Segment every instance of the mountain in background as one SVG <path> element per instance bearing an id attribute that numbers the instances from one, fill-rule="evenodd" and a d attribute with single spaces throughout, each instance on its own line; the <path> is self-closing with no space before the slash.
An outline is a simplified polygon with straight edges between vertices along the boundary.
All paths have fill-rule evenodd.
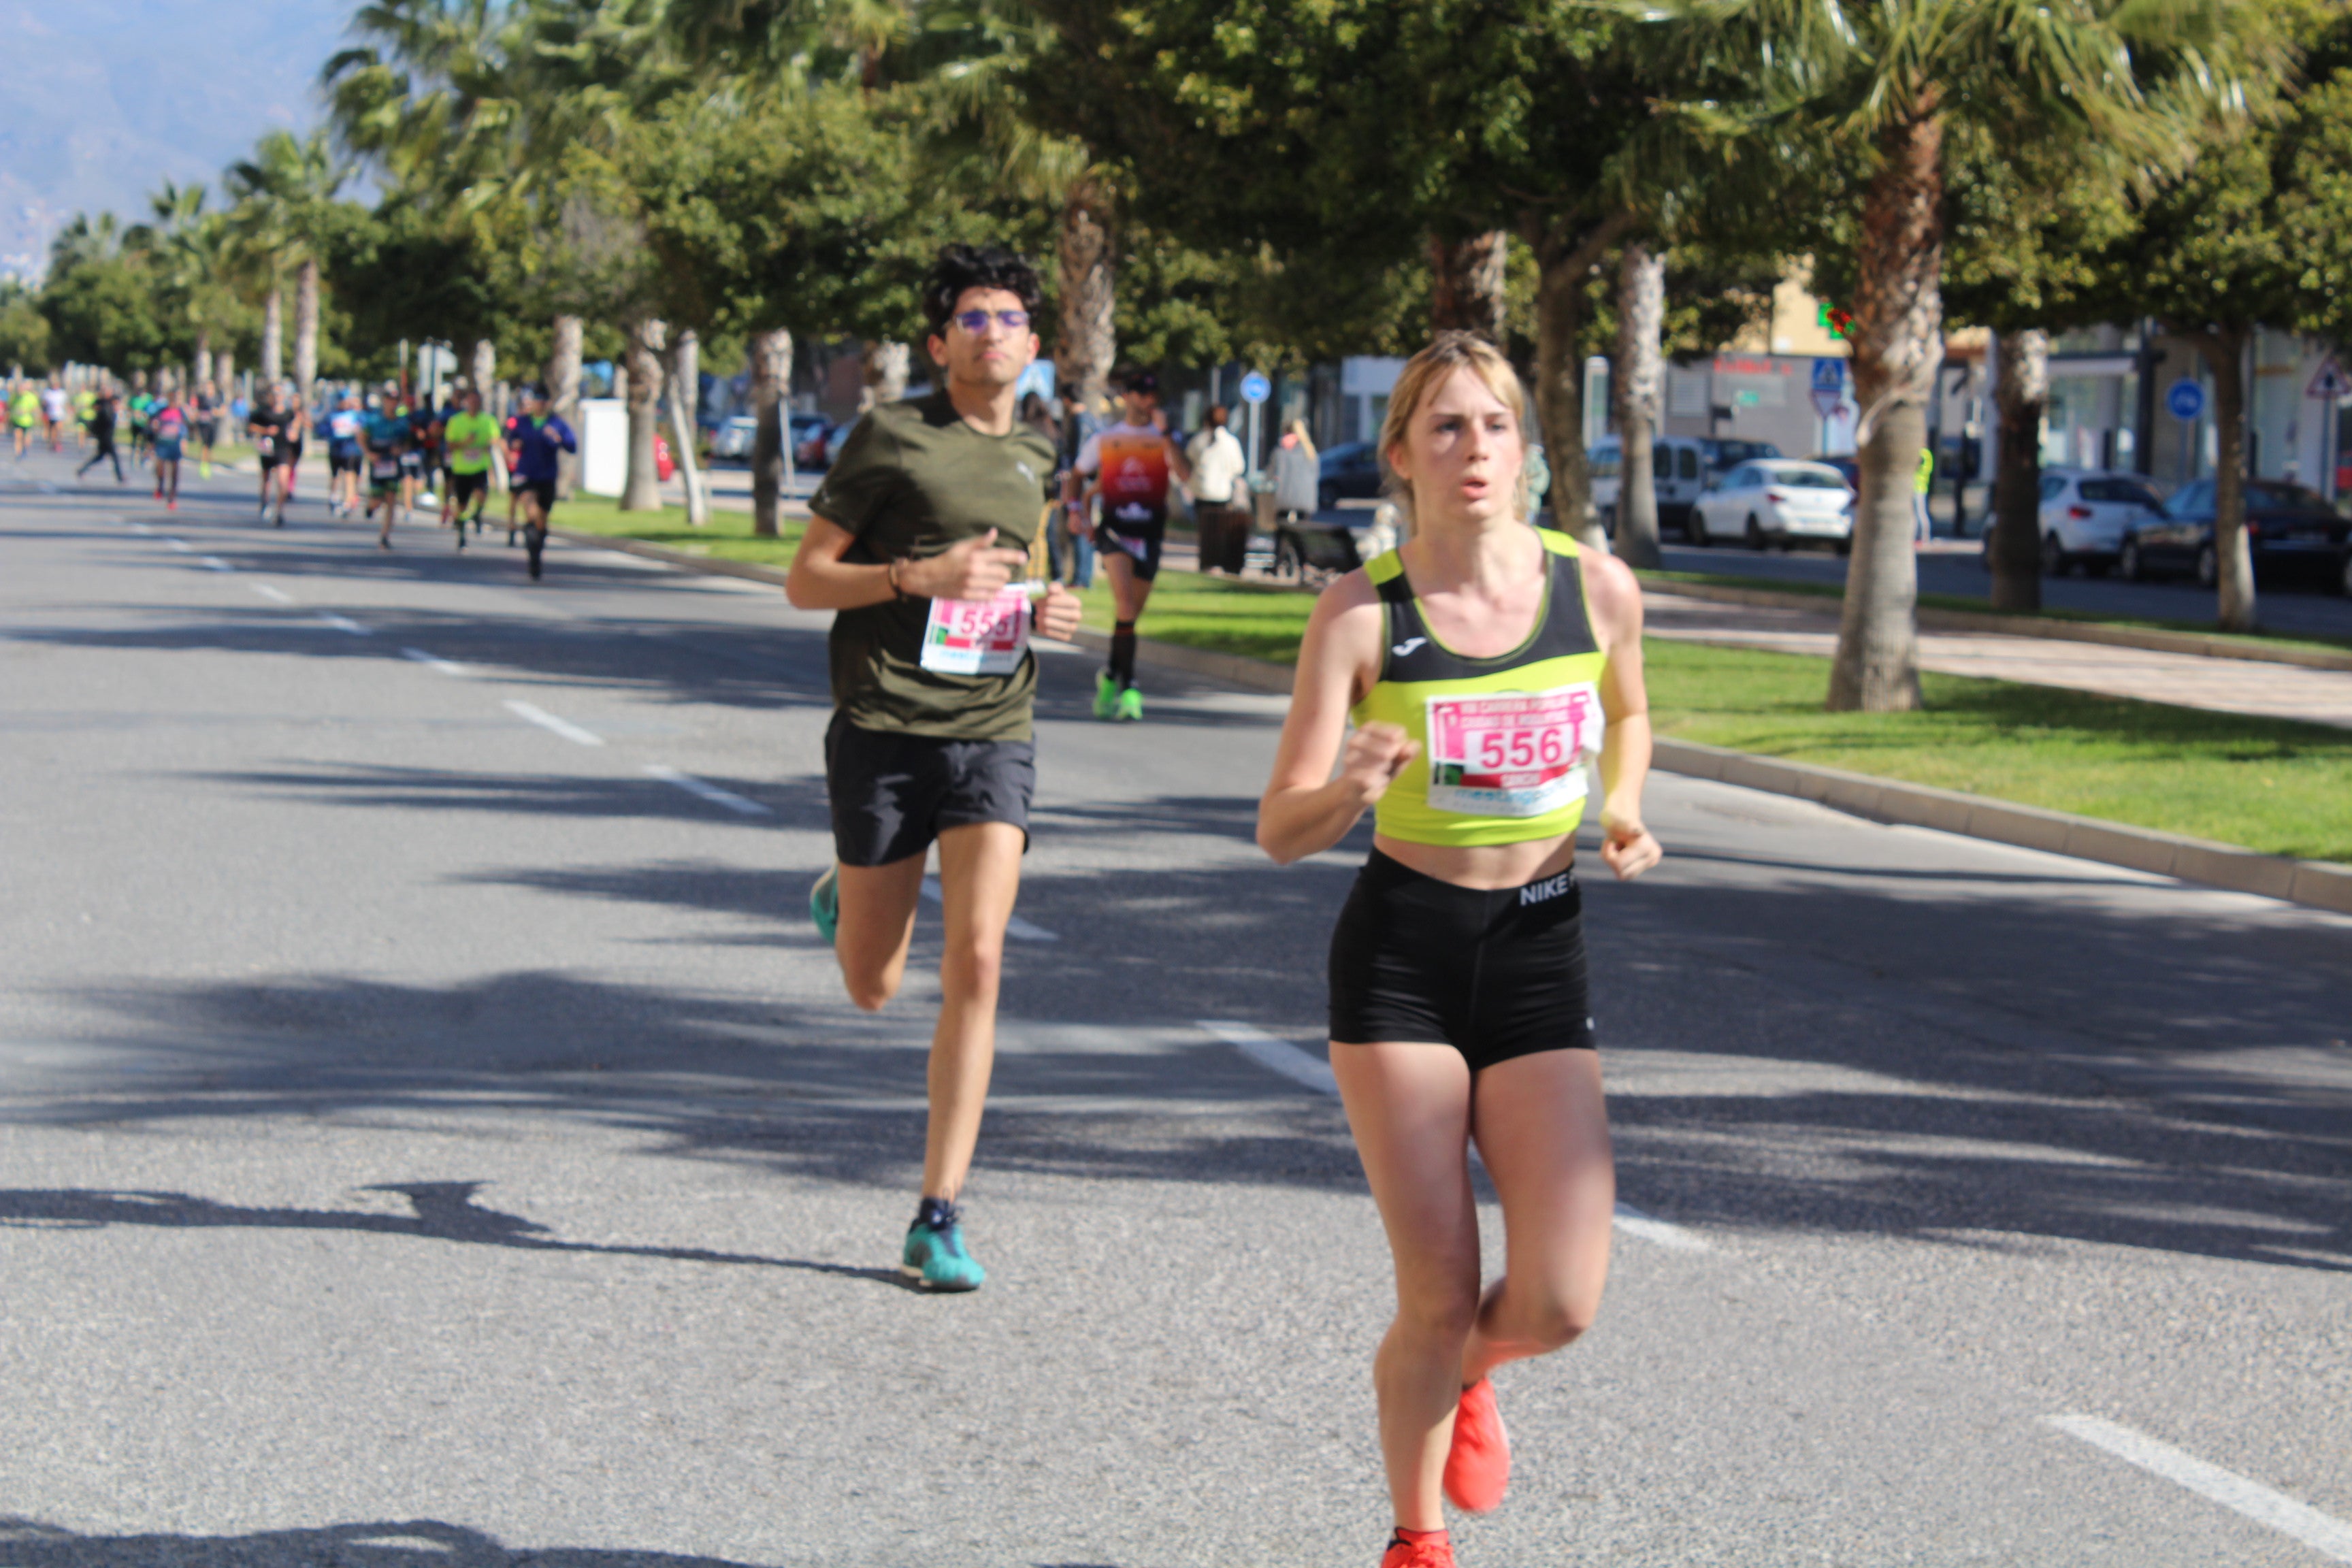
<path id="1" fill-rule="evenodd" d="M 112 210 L 129 223 L 147 216 L 148 195 L 164 179 L 203 183 L 219 201 L 220 171 L 273 127 L 307 132 L 322 116 L 316 86 L 320 68 L 344 40 L 353 5 L 335 0 L 244 0 L 238 4 L 166 0 L 0 0 L 0 272 L 35 272 L 46 260 L 46 242 L 78 212 Z"/>

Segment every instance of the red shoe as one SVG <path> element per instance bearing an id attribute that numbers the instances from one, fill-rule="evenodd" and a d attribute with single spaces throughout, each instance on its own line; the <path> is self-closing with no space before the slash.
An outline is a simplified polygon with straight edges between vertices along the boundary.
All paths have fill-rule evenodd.
<path id="1" fill-rule="evenodd" d="M 1448 1536 L 1444 1531 L 1422 1532 L 1418 1539 L 1408 1538 L 1406 1532 L 1399 1531 L 1393 1538 L 1381 1561 L 1381 1568 L 1456 1568 Z"/>
<path id="2" fill-rule="evenodd" d="M 1493 1510 L 1503 1500 L 1507 1486 L 1510 1464 L 1508 1442 L 1490 1379 L 1484 1378 L 1463 1392 L 1457 1409 L 1450 1449 L 1443 1476 L 1444 1493 L 1456 1507 L 1477 1514 Z"/>

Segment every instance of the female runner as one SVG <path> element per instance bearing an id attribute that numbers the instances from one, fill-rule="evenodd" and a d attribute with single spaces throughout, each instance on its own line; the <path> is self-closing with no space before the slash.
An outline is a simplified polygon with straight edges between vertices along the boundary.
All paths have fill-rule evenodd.
<path id="1" fill-rule="evenodd" d="M 1478 1512 L 1502 1500 L 1510 1458 L 1489 1375 L 1497 1366 L 1565 1347 L 1593 1321 L 1606 1273 L 1615 1187 L 1601 1077 L 1588 1005 L 1573 837 L 1584 807 L 1585 763 L 1597 751 L 1603 786 L 1601 859 L 1621 880 L 1641 875 L 1663 855 L 1640 816 L 1652 743 L 1642 673 L 1640 591 L 1622 563 L 1528 525 L 1523 390 L 1506 359 L 1470 334 L 1446 332 L 1412 360 L 1395 385 L 1381 439 L 1411 539 L 1323 593 L 1306 633 L 1291 708 L 1259 817 L 1258 843 L 1283 864 L 1338 844 L 1368 808 L 1376 811 L 1374 847 L 1340 915 L 1330 952 L 1330 1061 L 1393 1254 L 1399 1308 L 1374 1360 L 1381 1444 L 1397 1525 L 1381 1568 L 1453 1568 L 1440 1497 Z M 1481 1294 L 1479 1238 L 1466 1152 L 1475 1136 L 1501 1202 L 1507 1272 Z"/>

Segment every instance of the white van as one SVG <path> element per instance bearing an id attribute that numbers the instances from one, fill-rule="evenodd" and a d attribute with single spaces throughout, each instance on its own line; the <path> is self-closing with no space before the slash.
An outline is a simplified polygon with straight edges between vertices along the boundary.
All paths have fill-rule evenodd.
<path id="1" fill-rule="evenodd" d="M 1709 477 L 1742 461 L 1780 456 L 1777 447 L 1766 442 L 1668 436 L 1658 437 L 1653 444 L 1654 481 L 1660 528 L 1679 530 L 1686 540 L 1694 537 L 1693 509 Z M 1604 529 L 1613 534 L 1622 479 L 1622 446 L 1614 435 L 1605 437 L 1588 452 L 1592 506 Z"/>

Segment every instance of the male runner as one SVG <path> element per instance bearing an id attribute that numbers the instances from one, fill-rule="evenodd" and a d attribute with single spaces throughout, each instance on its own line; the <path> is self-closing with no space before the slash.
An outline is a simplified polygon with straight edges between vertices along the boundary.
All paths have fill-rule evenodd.
<path id="1" fill-rule="evenodd" d="M 462 395 L 460 411 L 448 416 L 443 430 L 447 454 L 447 476 L 443 504 L 443 525 L 456 524 L 457 549 L 466 547 L 466 504 L 471 500 L 473 530 L 478 535 L 487 501 L 492 453 L 500 435 L 496 420 L 483 412 L 480 392 L 469 388 Z"/>
<path id="2" fill-rule="evenodd" d="M 9 401 L 9 417 L 13 437 L 16 458 L 20 462 L 25 459 L 32 444 L 36 427 L 41 417 L 41 405 L 38 395 L 28 383 L 17 382 Z"/>
<path id="3" fill-rule="evenodd" d="M 356 391 L 347 388 L 337 400 L 337 405 L 328 416 L 327 424 L 331 514 L 346 517 L 360 509 L 360 476 L 365 457 L 362 437 L 365 417 Z"/>
<path id="4" fill-rule="evenodd" d="M 837 862 L 819 878 L 810 905 L 820 933 L 834 943 L 851 1000 L 869 1012 L 886 1005 L 902 983 L 927 858 L 938 842 L 946 931 L 940 1008 L 929 1062 L 929 1113 L 920 1203 L 901 1250 L 901 1270 L 929 1290 L 972 1290 L 986 1276 L 964 1246 L 956 1202 L 971 1163 L 992 1064 L 995 1011 L 1004 932 L 1015 901 L 1034 777 L 1032 713 L 1037 670 L 1030 632 L 1066 641 L 1079 622 L 1078 601 L 1054 584 L 1034 598 L 1017 582 L 1041 520 L 1054 456 L 1049 442 L 1015 418 L 1015 384 L 1039 350 L 1031 323 L 1042 292 L 1030 263 L 1001 248 L 949 246 L 923 283 L 930 355 L 942 371 L 943 390 L 873 409 L 849 436 L 811 504 L 813 516 L 790 571 L 785 593 L 795 607 L 838 611 L 829 639 L 835 713 L 826 736 L 825 763 Z"/>
<path id="5" fill-rule="evenodd" d="M 93 393 L 85 424 L 95 442 L 95 450 L 76 471 L 77 479 L 100 461 L 111 461 L 119 485 L 126 482 L 121 459 L 115 444 L 118 417 L 115 397 L 110 393 Z"/>
<path id="6" fill-rule="evenodd" d="M 215 447 L 217 443 L 221 408 L 221 400 L 212 383 L 207 381 L 199 387 L 194 400 L 192 414 L 192 428 L 199 451 L 199 478 L 210 478 Z"/>
<path id="7" fill-rule="evenodd" d="M 1136 628 L 1160 566 L 1171 480 L 1190 479 L 1191 464 L 1179 443 L 1171 438 L 1159 408 L 1158 381 L 1152 373 L 1141 370 L 1124 378 L 1121 423 L 1100 430 L 1087 440 L 1066 483 L 1066 499 L 1080 502 L 1099 496 L 1102 518 L 1095 539 L 1113 586 L 1115 622 L 1108 665 L 1098 678 L 1095 710 L 1097 718 L 1138 721 L 1142 717 L 1142 700 L 1135 678 Z"/>
<path id="8" fill-rule="evenodd" d="M 426 507 L 438 506 L 440 499 L 434 493 L 437 477 L 442 470 L 442 433 L 443 411 L 436 409 L 429 390 L 409 414 L 413 450 L 419 489 L 412 504 Z M 441 521 L 445 527 L 448 520 L 445 510 Z"/>
<path id="9" fill-rule="evenodd" d="M 535 580 L 541 576 L 541 560 L 559 482 L 561 452 L 577 452 L 577 438 L 566 422 L 552 413 L 545 388 L 534 385 L 524 392 L 524 415 L 509 427 L 509 459 L 517 488 L 522 494 L 525 516 L 524 541 L 528 553 L 530 576 Z"/>
<path id="10" fill-rule="evenodd" d="M 407 505 L 407 481 L 404 462 L 411 431 L 406 417 L 392 411 L 393 391 L 388 387 L 383 398 L 361 424 L 361 435 L 368 481 L 367 518 L 373 518 L 380 509 L 383 514 L 379 534 L 379 547 L 389 551 L 392 530 Z"/>
<path id="11" fill-rule="evenodd" d="M 265 384 L 258 393 L 258 405 L 249 415 L 246 426 L 260 464 L 258 515 L 265 520 L 271 517 L 274 486 L 281 495 L 291 489 L 279 471 L 290 466 L 290 437 L 295 416 L 279 406 L 277 387 Z M 283 526 L 282 504 L 276 521 L 279 527 Z"/>

